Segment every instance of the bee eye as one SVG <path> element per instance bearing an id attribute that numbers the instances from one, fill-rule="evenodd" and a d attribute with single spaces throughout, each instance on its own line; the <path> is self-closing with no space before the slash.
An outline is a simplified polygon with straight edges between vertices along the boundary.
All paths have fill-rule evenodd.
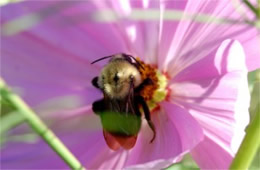
<path id="1" fill-rule="evenodd" d="M 118 82 L 119 78 L 117 74 L 116 74 L 113 79 L 115 82 Z"/>

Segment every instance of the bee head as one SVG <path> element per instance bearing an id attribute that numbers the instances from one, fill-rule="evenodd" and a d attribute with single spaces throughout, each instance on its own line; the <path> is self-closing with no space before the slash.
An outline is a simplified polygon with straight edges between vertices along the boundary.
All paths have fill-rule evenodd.
<path id="1" fill-rule="evenodd" d="M 103 89 L 103 92 L 111 98 L 123 98 L 127 96 L 131 88 L 137 87 L 141 82 L 141 76 L 139 70 L 134 66 L 132 64 L 125 60 L 112 60 L 104 67 L 98 79 L 98 84 L 101 89 Z"/>

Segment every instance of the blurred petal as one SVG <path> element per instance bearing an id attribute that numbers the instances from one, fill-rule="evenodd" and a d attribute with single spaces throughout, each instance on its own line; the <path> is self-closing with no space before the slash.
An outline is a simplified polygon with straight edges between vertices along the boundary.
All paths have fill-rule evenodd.
<path id="1" fill-rule="evenodd" d="M 66 167 L 65 163 L 60 158 L 55 152 L 51 150 L 49 146 L 43 141 L 37 141 L 37 143 L 21 142 L 22 141 L 14 142 L 10 142 L 4 147 L 9 149 L 5 149 L 1 148 L 1 169 L 46 169 L 51 166 L 53 168 L 57 169 L 61 167 Z"/>
<path id="2" fill-rule="evenodd" d="M 180 104 L 189 109 L 191 113 L 201 125 L 204 130 L 204 134 L 214 143 L 218 145 L 232 156 L 234 156 L 244 136 L 244 130 L 249 121 L 249 115 L 248 111 L 249 103 L 249 92 L 247 82 L 247 69 L 245 65 L 245 58 L 243 50 L 240 44 L 236 41 L 227 40 L 222 43 L 218 50 L 214 52 L 206 58 L 198 62 L 192 66 L 186 69 L 175 78 L 176 84 L 173 79 L 171 100 Z M 223 160 L 219 162 L 217 161 L 222 159 L 217 159 L 215 163 L 210 164 L 212 169 L 221 166 L 228 168 L 231 159 Z M 215 153 L 214 146 L 211 150 L 207 150 L 208 154 Z M 208 165 L 206 160 L 204 165 L 201 160 L 199 166 Z M 225 164 L 221 164 L 224 160 Z M 203 142 L 198 145 L 203 145 Z M 197 148 L 203 148 L 204 146 L 199 147 Z M 194 154 L 199 156 L 199 153 Z M 221 158 L 223 156 L 217 155 Z M 208 145 L 206 141 L 205 145 Z"/>
<path id="3" fill-rule="evenodd" d="M 122 150 L 118 152 L 114 152 L 108 148 L 104 140 L 102 129 L 100 122 L 99 117 L 92 113 L 78 116 L 63 118 L 53 124 L 52 128 L 58 136 L 75 156 L 80 160 L 82 164 L 88 168 L 95 169 L 105 167 L 111 169 L 117 168 L 118 167 L 122 168 L 122 162 L 120 165 L 120 159 L 126 160 L 121 155 Z M 30 144 L 23 143 L 19 142 L 11 142 L 5 147 L 1 149 L 1 167 L 5 169 L 20 169 L 21 167 L 24 169 L 38 169 L 39 167 L 45 169 L 63 169 L 68 167 L 42 140 L 37 140 L 36 143 Z M 17 155 L 17 148 L 20 148 L 19 151 L 22 155 Z"/>
<path id="4" fill-rule="evenodd" d="M 147 63 L 153 64 L 155 65 L 157 64 L 158 52 L 157 54 L 159 43 L 158 39 L 159 37 L 159 20 L 134 20 L 122 17 L 122 13 L 120 13 L 120 19 L 117 23 L 125 40 L 130 48 L 131 53 L 136 56 L 140 58 Z M 132 13 L 129 13 L 128 16 L 133 15 L 133 11 L 137 15 L 141 15 L 137 13 L 139 9 L 159 9 L 160 3 L 159 1 L 147 1 L 147 3 L 140 1 L 130 1 L 130 5 L 132 9 Z M 122 9 L 125 5 L 121 5 Z"/>
<path id="5" fill-rule="evenodd" d="M 35 105 L 49 98 L 56 96 L 61 96 L 75 94 L 81 94 L 86 97 L 86 91 L 93 91 L 87 88 L 93 88 L 90 83 L 92 78 L 98 75 L 99 66 L 89 64 L 94 60 L 107 55 L 126 51 L 125 44 L 122 38 L 120 37 L 114 24 L 106 23 L 99 23 L 88 21 L 77 25 L 73 25 L 72 15 L 79 13 L 83 13 L 86 18 L 88 18 L 88 13 L 98 10 L 93 4 L 86 2 L 58 2 L 48 3 L 27 1 L 27 2 L 18 3 L 5 6 L 2 9 L 1 23 L 5 26 L 10 22 L 31 15 L 38 16 L 40 21 L 27 30 L 11 35 L 5 35 L 3 31 L 1 32 L 2 46 L 1 56 L 2 62 L 2 69 L 1 76 L 12 86 L 16 86 L 22 89 L 23 98 L 30 104 Z M 45 17 L 44 13 L 55 10 L 58 6 L 60 11 L 56 13 L 51 18 Z M 9 13 L 8 10 L 16 10 L 21 13 Z M 38 9 L 41 3 L 45 8 Z M 35 6 L 36 11 L 30 13 Z M 111 43 L 113 40 L 113 46 Z"/>

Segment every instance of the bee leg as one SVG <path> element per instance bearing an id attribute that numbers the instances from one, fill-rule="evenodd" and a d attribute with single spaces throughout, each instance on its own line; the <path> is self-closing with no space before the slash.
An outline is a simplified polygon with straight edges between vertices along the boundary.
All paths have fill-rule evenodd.
<path id="1" fill-rule="evenodd" d="M 94 113 L 99 114 L 105 110 L 105 104 L 104 99 L 100 99 L 102 100 L 95 101 L 92 105 L 92 109 Z"/>
<path id="2" fill-rule="evenodd" d="M 151 144 L 153 142 L 156 136 L 156 132 L 155 127 L 152 121 L 150 120 L 148 121 L 147 121 L 150 128 L 152 129 L 153 133 L 153 137 L 150 142 Z"/>
<path id="3" fill-rule="evenodd" d="M 150 78 L 146 78 L 136 89 L 135 87 L 135 92 L 138 93 L 143 90 L 143 88 L 147 85 L 152 85 L 153 83 L 153 82 Z"/>
<path id="4" fill-rule="evenodd" d="M 92 85 L 97 88 L 100 89 L 100 87 L 98 85 L 98 77 L 94 77 L 92 80 Z"/>
<path id="5" fill-rule="evenodd" d="M 150 116 L 150 112 L 148 107 L 143 97 L 142 96 L 138 96 L 136 101 L 140 104 L 141 104 L 145 115 L 145 119 L 147 120 L 149 126 L 153 132 L 153 137 L 150 142 L 151 143 L 153 142 L 156 136 L 156 132 L 155 127 L 152 121 Z"/>

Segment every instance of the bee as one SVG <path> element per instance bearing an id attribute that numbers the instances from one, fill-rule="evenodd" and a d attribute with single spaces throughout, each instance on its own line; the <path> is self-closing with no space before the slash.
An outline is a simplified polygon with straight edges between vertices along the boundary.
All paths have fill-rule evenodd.
<path id="1" fill-rule="evenodd" d="M 151 120 L 150 113 L 149 109 L 144 99 L 140 94 L 140 92 L 144 87 L 146 85 L 152 83 L 151 79 L 147 78 L 143 80 L 139 69 L 144 69 L 142 66 L 133 56 L 122 53 L 104 57 L 96 60 L 91 63 L 92 64 L 108 58 L 110 59 L 107 65 L 104 66 L 99 76 L 93 78 L 92 82 L 93 86 L 99 89 L 103 92 L 103 98 L 94 102 L 92 105 L 92 111 L 100 116 L 103 128 L 103 132 L 104 138 L 109 148 L 113 150 L 117 150 L 121 147 L 128 150 L 134 147 L 136 142 L 138 133 L 141 127 L 141 109 L 143 110 L 145 119 L 147 120 L 149 126 L 153 132 L 153 136 L 150 142 L 151 144 L 153 142 L 156 136 L 155 126 Z"/>

